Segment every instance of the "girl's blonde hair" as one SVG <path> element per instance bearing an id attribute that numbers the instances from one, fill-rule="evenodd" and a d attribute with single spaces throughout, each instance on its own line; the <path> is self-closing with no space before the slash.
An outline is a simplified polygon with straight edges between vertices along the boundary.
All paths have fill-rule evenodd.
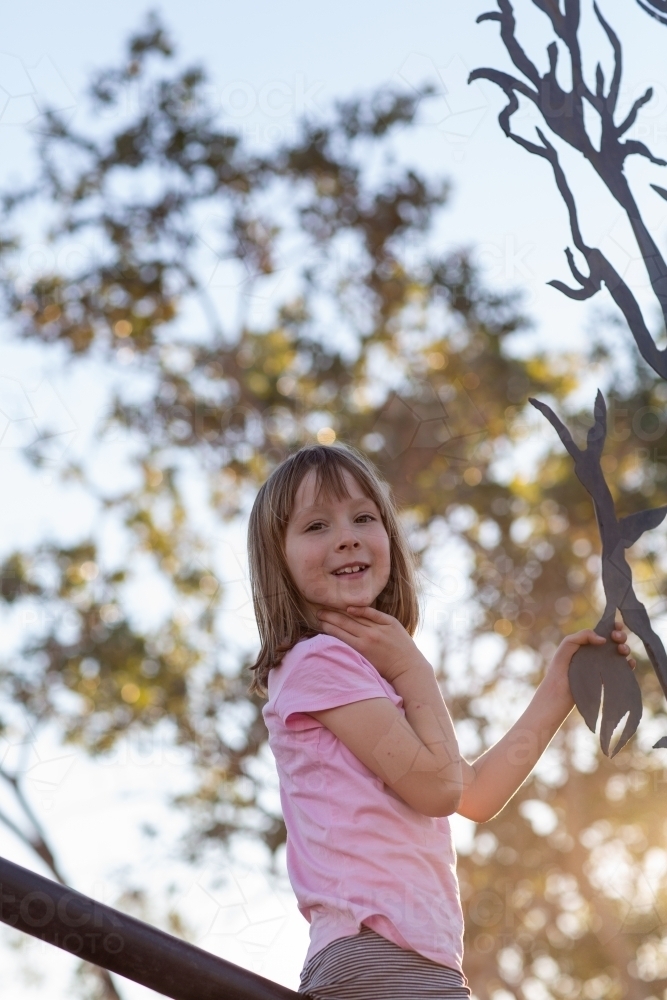
<path id="1" fill-rule="evenodd" d="M 397 509 L 388 486 L 365 458 L 349 447 L 313 445 L 302 448 L 279 465 L 259 490 L 249 519 L 248 542 L 250 577 L 254 607 L 261 643 L 258 659 L 252 668 L 254 675 L 250 690 L 265 695 L 269 672 L 300 639 L 317 634 L 308 622 L 303 599 L 293 583 L 285 558 L 284 539 L 298 487 L 308 472 L 315 470 L 319 492 L 340 499 L 349 496 L 343 473 L 350 473 L 364 492 L 377 506 L 390 541 L 390 575 L 387 584 L 374 603 L 377 609 L 394 617 L 413 635 L 418 624 L 419 610 L 416 589 L 414 558 L 397 515 Z"/>

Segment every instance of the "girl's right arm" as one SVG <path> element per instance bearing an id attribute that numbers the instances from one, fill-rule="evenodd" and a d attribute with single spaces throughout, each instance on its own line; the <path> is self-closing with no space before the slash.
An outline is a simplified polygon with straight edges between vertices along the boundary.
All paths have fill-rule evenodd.
<path id="1" fill-rule="evenodd" d="M 309 713 L 335 734 L 352 753 L 413 809 L 427 816 L 446 816 L 458 810 L 461 795 L 460 765 L 441 752 L 440 745 L 424 743 L 408 721 L 388 698 L 376 698 L 356 702 L 332 709 Z"/>
<path id="2" fill-rule="evenodd" d="M 374 698 L 310 714 L 332 731 L 362 762 L 410 806 L 425 815 L 444 816 L 457 811 L 464 786 L 475 778 L 472 768 L 461 758 L 453 725 L 431 666 L 396 619 L 368 607 L 357 618 L 334 611 L 322 611 L 318 613 L 324 631 L 346 642 L 367 658 L 391 684 L 403 699 L 405 717 L 388 698 Z"/>

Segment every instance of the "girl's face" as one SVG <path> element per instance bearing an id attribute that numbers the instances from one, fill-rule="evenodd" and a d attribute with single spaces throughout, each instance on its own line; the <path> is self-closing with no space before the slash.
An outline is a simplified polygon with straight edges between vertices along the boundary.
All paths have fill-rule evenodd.
<path id="1" fill-rule="evenodd" d="M 285 552 L 287 564 L 294 583 L 305 600 L 312 608 L 325 607 L 344 610 L 349 606 L 370 606 L 388 583 L 390 571 L 390 541 L 376 504 L 366 496 L 358 483 L 348 471 L 343 472 L 349 496 L 339 499 L 318 495 L 316 471 L 311 470 L 303 479 L 296 493 L 294 506 L 285 535 Z"/>

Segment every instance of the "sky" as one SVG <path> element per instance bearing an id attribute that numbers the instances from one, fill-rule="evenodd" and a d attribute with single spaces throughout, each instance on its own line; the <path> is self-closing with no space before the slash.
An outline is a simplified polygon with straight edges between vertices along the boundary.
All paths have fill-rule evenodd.
<path id="1" fill-rule="evenodd" d="M 545 285 L 553 277 L 569 279 L 563 251 L 569 240 L 565 216 L 548 167 L 502 136 L 496 116 L 505 103 L 502 94 L 487 80 L 467 85 L 468 71 L 484 65 L 508 68 L 494 21 L 476 25 L 475 16 L 493 6 L 492 0 L 417 0 L 408 10 L 397 2 L 355 4 L 342 0 L 333 17 L 330 6 L 287 0 L 279 5 L 255 0 L 242 4 L 168 1 L 158 7 L 185 63 L 202 62 L 210 74 L 210 100 L 247 135 L 266 144 L 290 136 L 302 111 L 317 118 L 335 99 L 388 83 L 407 86 L 429 80 L 442 95 L 425 109 L 423 126 L 407 151 L 424 170 L 452 179 L 451 210 L 442 234 L 442 245 L 472 245 L 490 280 L 502 288 L 521 287 L 526 307 L 538 321 L 540 342 L 549 347 L 577 346 L 589 312 Z M 142 7 L 128 2 L 90 6 L 75 0 L 51 8 L 38 0 L 26 0 L 5 27 L 0 56 L 0 106 L 3 89 L 9 98 L 0 112 L 0 178 L 23 178 L 29 161 L 30 127 L 35 125 L 36 108 L 47 102 L 81 116 L 85 103 L 82 91 L 92 70 L 118 60 L 125 37 L 142 22 Z M 663 71 L 664 31 L 630 0 L 601 6 L 623 37 L 641 37 L 641 45 L 628 46 L 621 103 L 626 106 L 648 86 L 654 86 L 654 98 L 642 112 L 632 137 L 646 140 L 658 156 L 667 154 L 667 82 Z M 564 159 L 579 192 L 586 237 L 602 245 L 622 271 L 642 280 L 621 214 L 575 156 Z M 546 19 L 524 2 L 517 4 L 521 39 L 543 69 Z M 667 226 L 667 205 L 649 191 L 645 208 L 660 232 Z M 585 37 L 608 66 L 609 47 L 600 30 L 586 22 Z M 629 175 L 661 181 L 661 169 L 633 159 Z M 514 120 L 529 135 L 538 119 L 523 111 Z"/>
<path id="2" fill-rule="evenodd" d="M 529 346 L 577 349 L 595 321 L 596 312 L 567 300 L 545 284 L 553 277 L 569 280 L 563 251 L 569 240 L 565 215 L 547 167 L 501 135 L 496 116 L 505 99 L 485 81 L 468 88 L 466 77 L 476 65 L 507 66 L 494 22 L 476 25 L 474 17 L 493 6 L 491 0 L 414 0 L 409 5 L 395 0 L 340 1 L 335 5 L 302 0 L 228 2 L 165 0 L 158 9 L 185 63 L 202 62 L 211 77 L 210 100 L 251 140 L 267 145 L 290 136 L 300 115 L 323 116 L 333 100 L 389 83 L 407 88 L 431 81 L 438 91 L 405 155 L 433 176 L 449 177 L 453 187 L 451 208 L 440 237 L 443 246 L 471 245 L 490 282 L 501 289 L 520 288 L 534 324 Z M 140 869 L 151 894 L 147 920 L 173 897 L 191 920 L 193 937 L 199 944 L 294 988 L 306 948 L 307 928 L 286 885 L 267 887 L 251 849 L 235 868 L 224 893 L 218 886 L 220 860 L 208 859 L 194 870 L 178 859 L 176 846 L 181 822 L 166 806 L 167 796 L 187 782 L 187 763 L 174 757 L 166 733 L 150 746 L 125 745 L 110 759 L 94 765 L 72 749 L 62 750 L 49 733 L 29 742 L 30 792 L 60 850 L 65 871 L 76 872 L 76 888 L 112 902 Z M 30 176 L 32 132 L 46 103 L 78 116 L 85 114 L 84 89 L 91 71 L 118 60 L 125 37 L 141 23 L 146 8 L 127 0 L 92 5 L 81 0 L 23 0 L 4 21 L 0 55 L 0 183 Z M 4 345 L 0 370 L 0 409 L 27 397 L 38 413 L 57 414 L 64 449 L 76 438 L 80 447 L 95 416 L 95 385 L 87 378 L 51 368 L 36 348 Z M 602 2 L 602 8 L 627 43 L 625 107 L 649 85 L 656 91 L 633 133 L 667 159 L 667 71 L 663 68 L 667 32 L 630 1 Z M 0 466 L 12 485 L 5 500 L 5 537 L 21 545 L 55 527 L 75 532 L 79 512 L 58 513 L 47 479 L 26 476 L 18 467 L 18 439 L 2 439 Z M 0 931 L 2 1000 L 69 997 L 70 957 Z M 575 157 L 565 159 L 579 193 L 586 238 L 604 248 L 641 297 L 646 284 L 621 214 Z M 544 68 L 544 21 L 525 2 L 516 4 L 523 39 Z M 659 239 L 667 235 L 667 205 L 649 191 L 644 207 Z M 37 867 L 34 857 L 0 829 L 0 853 L 30 867 Z M 658 167 L 633 162 L 630 176 L 667 185 Z M 608 66 L 608 48 L 598 28 L 587 23 L 585 37 Z M 126 1000 L 155 995 L 123 983 Z M 516 120 L 527 135 L 537 121 L 524 113 Z M 154 838 L 140 832 L 148 817 L 158 831 Z M 19 750 L 0 744 L 3 757 Z"/>

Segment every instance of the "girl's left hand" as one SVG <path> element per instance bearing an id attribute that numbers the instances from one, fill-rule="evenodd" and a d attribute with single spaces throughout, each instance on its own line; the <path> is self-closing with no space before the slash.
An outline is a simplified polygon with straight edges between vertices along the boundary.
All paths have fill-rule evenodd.
<path id="1" fill-rule="evenodd" d="M 603 645 L 607 640 L 591 629 L 585 629 L 564 638 L 558 647 L 546 671 L 545 679 L 557 685 L 558 690 L 574 704 L 569 688 L 568 675 L 568 669 L 573 655 L 581 646 L 586 644 Z M 617 652 L 626 658 L 630 668 L 635 670 L 636 662 L 630 655 L 630 649 L 627 643 L 627 634 L 620 623 L 616 622 L 615 629 L 611 634 L 611 638 L 617 645 Z"/>

